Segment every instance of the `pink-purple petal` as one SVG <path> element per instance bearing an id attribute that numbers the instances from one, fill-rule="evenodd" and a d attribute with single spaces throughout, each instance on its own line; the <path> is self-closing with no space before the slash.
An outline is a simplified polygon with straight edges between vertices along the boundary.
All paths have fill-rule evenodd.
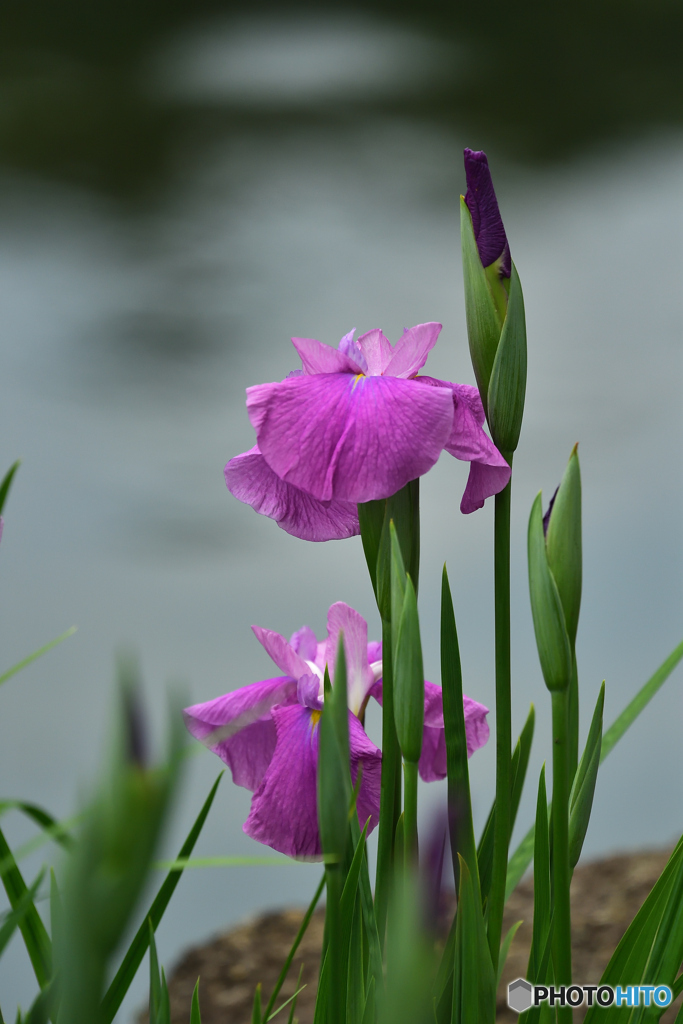
<path id="1" fill-rule="evenodd" d="M 391 344 L 380 329 L 374 329 L 367 332 L 359 338 L 357 343 L 367 363 L 367 371 L 369 375 L 381 375 L 392 358 L 394 350 Z"/>
<path id="2" fill-rule="evenodd" d="M 310 673 L 310 669 L 305 660 L 294 650 L 283 636 L 276 632 L 257 626 L 251 626 L 254 634 L 279 669 L 295 679 Z"/>
<path id="3" fill-rule="evenodd" d="M 369 818 L 368 834 L 376 827 L 379 818 L 382 752 L 371 742 L 358 719 L 349 711 L 349 736 L 351 771 L 351 777 L 355 786 L 359 767 L 363 770 L 357 800 L 357 812 L 361 829 Z"/>
<path id="4" fill-rule="evenodd" d="M 330 346 L 315 339 L 293 337 L 292 343 L 300 356 L 305 374 L 309 375 L 333 373 L 348 373 L 353 375 L 364 371 L 347 352 Z"/>
<path id="5" fill-rule="evenodd" d="M 367 622 L 359 613 L 343 602 L 337 602 L 331 606 L 328 612 L 327 623 L 328 637 L 327 641 L 326 660 L 331 678 L 334 684 L 334 668 L 336 661 L 340 633 L 343 633 L 347 673 L 347 699 L 350 710 L 357 716 L 374 681 L 373 674 L 368 665 Z"/>
<path id="6" fill-rule="evenodd" d="M 403 378 L 409 378 L 414 377 L 424 365 L 431 350 L 435 345 L 442 327 L 441 323 L 429 322 L 405 330 L 394 348 L 393 356 L 384 369 L 385 375 Z"/>
<path id="7" fill-rule="evenodd" d="M 259 787 L 270 763 L 275 748 L 276 734 L 270 710 L 276 705 L 293 704 L 297 699 L 297 684 L 291 677 L 279 677 L 244 686 L 213 700 L 188 707 L 183 712 L 185 723 L 191 735 L 203 742 L 230 767 L 235 784 L 253 791 Z"/>
<path id="8" fill-rule="evenodd" d="M 360 502 L 389 497 L 410 481 L 426 473 L 433 466 L 451 433 L 454 409 L 451 390 L 396 378 L 323 374 L 296 378 L 278 384 L 249 389 L 248 406 L 257 431 L 258 445 L 269 465 L 281 479 L 324 501 L 332 499 Z"/>
<path id="9" fill-rule="evenodd" d="M 304 626 L 293 633 L 290 639 L 289 644 L 296 653 L 306 661 L 310 661 L 315 662 L 317 651 L 317 640 L 312 629 L 308 626 Z"/>
<path id="10" fill-rule="evenodd" d="M 318 829 L 317 806 L 317 764 L 319 731 L 316 717 L 312 711 L 298 704 L 294 706 L 273 708 L 272 714 L 276 733 L 276 745 L 269 768 L 253 798 L 249 815 L 243 827 L 244 832 L 256 840 L 290 857 L 307 858 L 319 857 L 322 853 Z"/>
<path id="11" fill-rule="evenodd" d="M 356 503 L 335 500 L 323 502 L 280 479 L 267 464 L 256 445 L 251 450 L 235 457 L 226 466 L 224 471 L 227 488 L 237 499 L 251 506 L 255 511 L 276 521 L 278 526 L 286 532 L 301 539 L 317 542 L 347 538 L 358 534 L 360 530 Z"/>

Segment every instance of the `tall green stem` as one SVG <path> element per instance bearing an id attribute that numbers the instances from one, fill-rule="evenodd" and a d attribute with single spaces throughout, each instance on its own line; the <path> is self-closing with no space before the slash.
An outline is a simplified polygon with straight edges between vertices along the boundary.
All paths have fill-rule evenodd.
<path id="1" fill-rule="evenodd" d="M 404 761 L 405 794 L 404 801 L 404 839 L 405 863 L 407 870 L 417 864 L 418 852 L 417 811 L 418 799 L 418 763 Z"/>
<path id="2" fill-rule="evenodd" d="M 510 617 L 510 535 L 511 482 L 495 496 L 494 545 L 495 619 L 496 733 L 496 794 L 493 859 L 488 915 L 488 939 L 494 970 L 497 971 L 503 917 L 510 831 L 511 753 L 512 739 L 511 716 Z M 511 464 L 513 455 L 504 452 L 507 461 Z"/>
<path id="3" fill-rule="evenodd" d="M 553 931 L 553 955 L 556 985 L 570 985 L 572 976 L 571 959 L 570 871 L 569 850 L 568 803 L 569 795 L 569 689 L 552 692 L 553 770 L 552 817 L 553 821 L 553 847 L 552 851 L 554 912 Z M 557 1024 L 571 1024 L 573 1016 L 571 1007 L 557 1008 Z"/>

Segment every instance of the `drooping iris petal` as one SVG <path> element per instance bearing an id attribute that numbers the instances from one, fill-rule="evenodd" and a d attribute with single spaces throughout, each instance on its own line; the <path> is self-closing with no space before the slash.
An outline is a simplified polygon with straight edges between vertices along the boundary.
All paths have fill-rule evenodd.
<path id="1" fill-rule="evenodd" d="M 441 687 L 425 680 L 425 711 L 422 749 L 419 764 L 420 775 L 426 781 L 442 780 L 446 775 L 446 754 L 442 692 Z M 487 742 L 489 735 L 489 729 L 486 719 L 488 708 L 464 694 L 463 700 L 468 757 Z M 369 694 L 382 704 L 382 679 L 375 682 Z"/>
<path id="2" fill-rule="evenodd" d="M 291 340 L 301 359 L 304 373 L 308 375 L 334 373 L 346 373 L 355 374 L 364 372 L 364 367 L 358 364 L 353 357 L 343 350 L 334 348 L 317 340 L 295 337 Z M 347 344 L 346 349 L 350 348 Z"/>
<path id="3" fill-rule="evenodd" d="M 185 723 L 190 733 L 205 744 L 223 760 L 231 770 L 234 783 L 253 791 L 259 787 L 271 761 L 276 743 L 276 730 L 271 714 L 273 706 L 292 704 L 297 701 L 297 682 L 290 677 L 286 676 L 266 680 L 243 687 L 210 701 L 189 707 L 183 713 Z"/>
<path id="4" fill-rule="evenodd" d="M 347 673 L 347 699 L 349 709 L 357 716 L 375 679 L 368 663 L 367 622 L 360 614 L 343 602 L 337 602 L 329 608 L 327 620 L 328 636 L 326 654 L 326 660 L 331 678 L 334 684 L 334 668 L 336 661 L 340 633 L 343 633 Z"/>
<path id="5" fill-rule="evenodd" d="M 304 659 L 295 651 L 281 634 L 258 626 L 252 626 L 252 630 L 257 638 L 273 661 L 281 670 L 296 679 L 309 674 L 311 670 Z"/>
<path id="6" fill-rule="evenodd" d="M 319 715 L 297 704 L 291 707 L 275 707 L 272 712 L 277 738 L 275 750 L 268 770 L 252 801 L 251 810 L 243 829 L 251 837 L 291 857 L 319 857 L 322 853 L 318 830 L 317 807 L 317 767 L 319 732 L 318 725 Z M 369 832 L 378 823 L 381 767 L 381 753 L 369 740 L 357 719 L 349 711 L 349 732 L 351 776 L 355 784 L 359 767 L 363 769 L 357 804 L 359 819 L 364 823 L 370 817 Z"/>
<path id="7" fill-rule="evenodd" d="M 419 372 L 427 360 L 429 353 L 436 343 L 442 327 L 441 323 L 429 322 L 405 330 L 394 349 L 392 357 L 383 372 L 388 376 L 403 378 L 410 378 Z"/>
<path id="8" fill-rule="evenodd" d="M 254 386 L 247 391 L 247 408 L 257 434 L 258 445 L 270 467 L 283 480 L 326 502 L 331 499 L 362 502 L 391 496 L 410 481 L 424 474 L 435 464 L 452 431 L 453 403 L 450 389 L 425 386 L 418 381 L 344 374 L 322 374 L 289 379 L 280 383 Z"/>
<path id="9" fill-rule="evenodd" d="M 224 472 L 227 488 L 237 499 L 251 506 L 255 511 L 276 521 L 279 527 L 289 534 L 306 540 L 318 542 L 337 539 L 344 539 L 358 534 L 360 530 L 356 503 L 335 500 L 323 502 L 280 479 L 268 465 L 256 445 L 250 450 L 231 459 L 226 466 Z"/>
<path id="10" fill-rule="evenodd" d="M 483 429 L 485 414 L 477 388 L 420 375 L 419 381 L 426 385 L 443 388 L 447 387 L 452 391 L 454 402 L 454 418 L 451 434 L 444 449 L 458 459 L 470 462 L 470 472 L 460 507 L 463 514 L 468 514 L 482 507 L 486 498 L 500 492 L 508 483 L 511 473 L 510 466 Z"/>
<path id="11" fill-rule="evenodd" d="M 254 794 L 249 815 L 242 830 L 254 839 L 290 857 L 319 857 L 321 853 L 317 813 L 317 765 L 319 732 L 316 714 L 298 704 L 290 707 L 276 707 L 271 712 L 276 734 L 276 745 L 269 767 L 258 790 Z"/>
<path id="12" fill-rule="evenodd" d="M 509 278 L 511 273 L 511 261 L 509 247 L 493 185 L 486 155 L 483 151 L 475 151 L 466 148 L 464 154 L 467 188 L 465 200 L 472 217 L 473 228 L 479 254 L 483 266 L 487 267 L 502 257 L 500 272 L 504 276 Z"/>

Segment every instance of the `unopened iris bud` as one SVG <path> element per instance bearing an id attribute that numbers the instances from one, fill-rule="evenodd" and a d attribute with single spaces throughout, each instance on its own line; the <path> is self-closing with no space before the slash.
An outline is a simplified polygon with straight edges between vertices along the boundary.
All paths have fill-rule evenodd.
<path id="1" fill-rule="evenodd" d="M 539 492 L 532 506 L 528 530 L 528 561 L 530 596 L 535 635 L 541 668 L 547 688 L 552 692 L 566 689 L 570 683 L 572 672 L 572 655 L 562 602 L 555 579 L 549 565 L 542 511 L 542 498 Z"/>
<path id="2" fill-rule="evenodd" d="M 566 627 L 571 645 L 575 645 L 580 610 L 582 583 L 581 481 L 577 444 L 573 449 L 561 483 L 555 495 L 549 512 L 546 530 L 546 545 L 548 564 L 558 590 L 564 613 Z"/>
<path id="3" fill-rule="evenodd" d="M 406 761 L 415 764 L 420 760 L 423 736 L 425 691 L 423 665 L 416 596 L 411 577 L 407 576 L 394 658 L 394 712 L 397 734 L 402 753 Z"/>
<path id="4" fill-rule="evenodd" d="M 467 192 L 461 199 L 461 230 L 467 325 L 471 357 L 481 397 L 495 444 L 504 454 L 516 450 L 521 429 L 526 385 L 526 334 L 523 295 L 517 271 L 511 259 L 509 248 L 485 153 L 465 149 Z"/>

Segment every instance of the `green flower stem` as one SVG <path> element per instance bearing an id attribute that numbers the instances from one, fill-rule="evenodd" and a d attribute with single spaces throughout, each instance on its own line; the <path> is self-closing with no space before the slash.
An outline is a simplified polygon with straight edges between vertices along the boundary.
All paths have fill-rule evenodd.
<path id="1" fill-rule="evenodd" d="M 405 784 L 404 811 L 404 845 L 406 870 L 416 866 L 418 854 L 417 808 L 418 800 L 418 763 L 405 761 L 403 764 Z"/>
<path id="2" fill-rule="evenodd" d="M 570 785 L 573 780 L 577 770 L 579 754 L 579 694 L 577 665 L 575 648 L 572 644 L 572 674 L 568 694 L 568 768 Z"/>
<path id="3" fill-rule="evenodd" d="M 553 772 L 552 814 L 553 826 L 553 844 L 552 851 L 554 912 L 553 935 L 553 955 L 556 985 L 570 985 L 572 972 L 571 965 L 571 939 L 569 833 L 568 809 L 569 791 L 569 713 L 569 688 L 552 693 Z M 557 1024 L 571 1024 L 573 1016 L 571 1007 L 557 1008 Z"/>
<path id="4" fill-rule="evenodd" d="M 511 711 L 510 624 L 510 535 L 511 482 L 495 496 L 494 545 L 495 625 L 496 725 L 496 800 L 492 875 L 488 907 L 488 939 L 494 973 L 497 969 L 502 930 L 510 830 L 511 752 L 512 742 Z M 512 464 L 512 453 L 503 453 L 508 462 Z"/>
<path id="5" fill-rule="evenodd" d="M 391 876 L 396 828 L 401 810 L 401 758 L 395 724 L 394 712 L 391 621 L 382 620 L 383 664 L 382 763 L 377 865 L 375 896 L 375 908 L 380 944 L 384 946 L 388 902 L 391 885 Z"/>

